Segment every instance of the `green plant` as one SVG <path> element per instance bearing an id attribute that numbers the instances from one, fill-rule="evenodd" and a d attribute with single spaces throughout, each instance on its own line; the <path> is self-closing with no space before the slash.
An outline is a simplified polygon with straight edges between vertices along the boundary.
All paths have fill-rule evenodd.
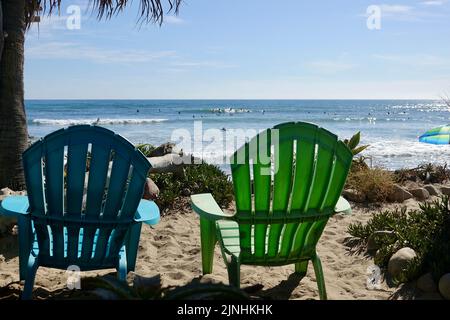
<path id="1" fill-rule="evenodd" d="M 151 174 L 152 179 L 160 189 L 160 193 L 156 202 L 161 209 L 170 208 L 180 196 L 188 196 L 192 194 L 205 193 L 211 193 L 221 207 L 227 207 L 233 199 L 233 186 L 227 175 L 216 166 L 209 164 L 203 163 L 201 164 L 194 164 L 186 166 L 182 175 L 171 173 L 165 173 Z"/>
<path id="2" fill-rule="evenodd" d="M 357 155 L 369 147 L 369 145 L 364 145 L 360 146 L 361 133 L 359 132 L 357 132 L 357 133 L 350 138 L 351 139 L 346 139 L 343 141 L 348 147 L 352 152 L 354 156 Z"/>
<path id="3" fill-rule="evenodd" d="M 156 149 L 155 148 L 153 145 L 149 144 L 139 144 L 135 147 L 140 151 L 147 157 L 149 157 L 151 152 Z"/>
<path id="4" fill-rule="evenodd" d="M 415 250 L 417 257 L 408 266 L 401 278 L 395 280 L 401 282 L 405 282 L 416 278 L 426 272 L 432 272 L 436 279 L 446 273 L 450 272 L 450 220 L 449 197 L 443 197 L 430 203 L 422 203 L 418 210 L 412 210 L 408 212 L 405 208 L 381 212 L 374 215 L 366 224 L 358 223 L 352 224 L 348 227 L 348 231 L 351 235 L 359 240 L 359 244 L 366 242 L 375 231 L 393 231 L 393 237 L 383 237 L 378 239 L 377 243 L 380 248 L 375 255 L 375 263 L 382 267 L 386 267 L 390 258 L 395 252 L 404 247 L 409 247 Z"/>
<path id="5" fill-rule="evenodd" d="M 425 163 L 427 164 L 422 164 L 415 168 L 411 169 L 405 169 L 395 170 L 394 174 L 396 182 L 401 183 L 408 181 L 420 181 L 426 183 L 442 183 L 446 181 L 450 180 L 450 171 L 447 166 L 447 164 L 441 165 L 437 165 L 429 163 Z"/>
<path id="6" fill-rule="evenodd" d="M 348 176 L 346 184 L 346 189 L 353 189 L 364 197 L 367 202 L 385 202 L 392 192 L 394 185 L 394 181 L 392 173 L 384 169 L 378 168 L 359 167 L 359 170 L 351 170 Z"/>

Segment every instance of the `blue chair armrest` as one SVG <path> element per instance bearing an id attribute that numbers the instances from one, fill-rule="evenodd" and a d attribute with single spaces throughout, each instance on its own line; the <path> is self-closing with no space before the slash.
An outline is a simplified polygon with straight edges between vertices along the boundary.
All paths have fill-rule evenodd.
<path id="1" fill-rule="evenodd" d="M 22 214 L 28 214 L 29 203 L 28 198 L 27 196 L 10 196 L 1 201 L 0 206 L 0 214 L 9 217 L 16 217 Z"/>
<path id="2" fill-rule="evenodd" d="M 154 225 L 158 223 L 160 220 L 160 212 L 158 207 L 155 203 L 155 202 L 142 199 L 139 205 L 135 215 L 134 220 L 137 222 L 142 222 L 150 225 Z"/>

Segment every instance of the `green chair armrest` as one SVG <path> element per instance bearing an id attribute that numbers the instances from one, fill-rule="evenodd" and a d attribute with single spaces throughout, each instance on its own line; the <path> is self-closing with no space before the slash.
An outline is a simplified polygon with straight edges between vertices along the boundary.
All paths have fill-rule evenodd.
<path id="1" fill-rule="evenodd" d="M 22 214 L 28 214 L 29 203 L 28 198 L 27 196 L 10 196 L 1 201 L 0 206 L 0 214 L 4 216 L 11 217 L 16 217 Z"/>
<path id="2" fill-rule="evenodd" d="M 340 197 L 335 207 L 335 213 L 351 214 L 352 212 L 352 210 L 350 205 L 348 201 L 342 197 Z"/>
<path id="3" fill-rule="evenodd" d="M 230 218 L 234 216 L 234 214 L 230 214 L 224 213 L 216 202 L 211 194 L 198 194 L 191 196 L 191 204 L 192 208 L 196 213 L 200 215 L 200 217 L 208 220 L 213 221 Z"/>

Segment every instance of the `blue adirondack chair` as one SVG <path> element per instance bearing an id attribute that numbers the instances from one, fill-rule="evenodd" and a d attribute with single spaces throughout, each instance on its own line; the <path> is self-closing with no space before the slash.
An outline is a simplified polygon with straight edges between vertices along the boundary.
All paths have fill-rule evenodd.
<path id="1" fill-rule="evenodd" d="M 34 144 L 23 153 L 23 160 L 28 196 L 11 196 L 1 202 L 1 213 L 8 216 L 17 216 L 19 229 L 19 246 L 20 280 L 26 280 L 22 299 L 31 299 L 36 272 L 39 266 L 62 269 L 76 266 L 82 271 L 116 268 L 120 279 L 125 280 L 127 272 L 134 271 L 142 223 L 155 224 L 160 220 L 159 209 L 153 201 L 141 200 L 147 175 L 151 165 L 142 153 L 136 149 L 129 141 L 107 129 L 97 126 L 82 125 L 70 127 L 53 132 Z"/>

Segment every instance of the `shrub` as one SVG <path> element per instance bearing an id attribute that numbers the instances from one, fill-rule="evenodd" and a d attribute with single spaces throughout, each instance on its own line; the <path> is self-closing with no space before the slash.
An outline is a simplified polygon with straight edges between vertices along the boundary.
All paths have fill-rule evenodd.
<path id="1" fill-rule="evenodd" d="M 149 144 L 139 144 L 135 147 L 140 151 L 147 157 L 149 157 L 151 152 L 156 149 L 155 148 L 153 145 Z"/>
<path id="2" fill-rule="evenodd" d="M 181 175 L 173 173 L 150 174 L 152 179 L 160 189 L 160 195 L 156 202 L 161 209 L 171 208 L 177 199 L 182 195 L 187 196 L 192 194 L 205 193 L 211 193 L 217 202 L 221 207 L 227 207 L 233 199 L 233 186 L 227 175 L 217 167 L 213 165 L 204 163 L 196 165 L 189 165 L 184 168 L 184 173 Z"/>
<path id="3" fill-rule="evenodd" d="M 441 165 L 436 165 L 429 163 L 427 164 L 422 164 L 415 168 L 411 169 L 401 169 L 394 172 L 395 181 L 399 183 L 403 183 L 407 181 L 420 181 L 426 183 L 442 183 L 450 180 L 450 171 L 447 166 L 447 164 Z"/>
<path id="4" fill-rule="evenodd" d="M 351 224 L 348 228 L 348 232 L 354 237 L 358 239 L 359 243 L 366 242 L 371 235 L 376 231 L 394 231 L 394 237 L 385 237 L 377 239 L 377 243 L 380 247 L 375 256 L 375 263 L 381 267 L 387 267 L 390 258 L 395 252 L 404 247 L 409 247 L 415 250 L 417 258 L 410 263 L 402 278 L 397 280 L 401 282 L 405 282 L 414 279 L 427 272 L 431 272 L 437 280 L 444 274 L 450 272 L 450 220 L 449 197 L 442 197 L 441 199 L 428 203 L 421 204 L 419 209 L 407 212 L 406 208 L 381 212 L 374 215 L 372 219 L 365 224 L 359 223 Z"/>
<path id="5" fill-rule="evenodd" d="M 392 173 L 386 170 L 379 168 L 369 168 L 359 167 L 359 170 L 352 170 L 349 174 L 347 181 L 346 188 L 352 189 L 363 195 L 368 202 L 383 202 L 387 200 L 393 189 L 394 181 Z"/>

